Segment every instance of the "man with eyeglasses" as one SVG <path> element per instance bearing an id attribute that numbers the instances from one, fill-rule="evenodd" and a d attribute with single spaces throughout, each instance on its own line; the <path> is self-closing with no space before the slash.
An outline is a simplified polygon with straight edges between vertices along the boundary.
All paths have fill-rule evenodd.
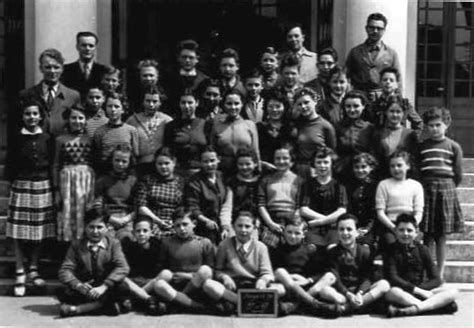
<path id="1" fill-rule="evenodd" d="M 387 46 L 382 40 L 387 24 L 387 19 L 382 13 L 373 13 L 368 16 L 366 28 L 367 38 L 365 42 L 351 49 L 347 58 L 346 63 L 348 76 L 351 80 L 354 89 L 365 91 L 372 102 L 376 100 L 381 95 L 380 78 L 380 72 L 385 68 L 390 67 L 395 68 L 401 71 L 398 56 L 395 50 Z"/>
<path id="2" fill-rule="evenodd" d="M 329 93 L 329 87 L 328 83 L 329 75 L 330 70 L 337 64 L 338 59 L 338 55 L 336 50 L 331 47 L 327 47 L 321 51 L 318 55 L 318 61 L 316 65 L 319 71 L 318 76 L 314 79 L 306 83 L 304 86 L 309 87 L 318 92 L 321 96 L 323 101 Z"/>

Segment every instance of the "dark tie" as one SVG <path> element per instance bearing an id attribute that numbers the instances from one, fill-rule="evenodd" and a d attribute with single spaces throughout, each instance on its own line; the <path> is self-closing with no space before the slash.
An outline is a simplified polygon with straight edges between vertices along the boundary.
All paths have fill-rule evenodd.
<path id="1" fill-rule="evenodd" d="M 84 76 L 85 80 L 88 80 L 89 78 L 91 69 L 90 69 L 89 65 L 85 64 L 87 65 L 84 65 Z"/>
<path id="2" fill-rule="evenodd" d="M 243 245 L 241 245 L 238 250 L 238 254 L 243 258 L 247 257 L 246 256 L 246 252 L 247 253 L 244 248 Z"/>
<path id="3" fill-rule="evenodd" d="M 97 279 L 98 269 L 98 260 L 99 246 L 96 244 L 92 244 L 94 245 L 90 245 L 89 248 L 91 255 L 91 262 L 92 274 L 95 280 Z"/>
<path id="4" fill-rule="evenodd" d="M 48 108 L 49 110 L 52 106 L 54 101 L 55 96 L 54 91 L 54 89 L 51 85 L 49 88 L 48 86 L 47 103 Z"/>

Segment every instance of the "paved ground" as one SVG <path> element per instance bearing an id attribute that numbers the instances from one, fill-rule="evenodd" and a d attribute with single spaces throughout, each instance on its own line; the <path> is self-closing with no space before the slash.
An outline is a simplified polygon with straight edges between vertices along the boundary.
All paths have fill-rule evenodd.
<path id="1" fill-rule="evenodd" d="M 432 316 L 388 319 L 377 316 L 364 315 L 330 320 L 301 316 L 291 316 L 283 318 L 269 319 L 238 318 L 234 317 L 227 318 L 210 316 L 186 315 L 170 315 L 159 317 L 148 317 L 140 314 L 132 313 L 115 317 L 98 316 L 90 317 L 78 317 L 63 319 L 58 317 L 58 302 L 51 297 L 34 297 L 16 298 L 4 296 L 0 298 L 0 326 L 69 327 L 85 327 L 90 328 L 108 326 L 126 326 L 136 327 L 157 326 L 165 328 L 197 328 L 201 327 L 212 328 L 246 328 L 257 327 L 261 328 L 298 327 L 324 328 L 349 327 L 354 328 L 361 327 L 365 328 L 372 327 L 382 328 L 387 327 L 407 328 L 412 327 L 441 327 L 446 328 L 457 327 L 474 327 L 474 292 L 462 293 L 458 302 L 459 312 L 454 315 Z"/>

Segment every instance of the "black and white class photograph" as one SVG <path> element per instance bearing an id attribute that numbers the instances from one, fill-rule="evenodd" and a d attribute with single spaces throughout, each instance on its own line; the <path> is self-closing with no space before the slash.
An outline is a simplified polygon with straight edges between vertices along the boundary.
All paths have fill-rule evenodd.
<path id="1" fill-rule="evenodd" d="M 474 1 L 449 0 L 0 0 L 0 327 L 122 327 L 287 328 L 387 327 L 474 328 Z"/>

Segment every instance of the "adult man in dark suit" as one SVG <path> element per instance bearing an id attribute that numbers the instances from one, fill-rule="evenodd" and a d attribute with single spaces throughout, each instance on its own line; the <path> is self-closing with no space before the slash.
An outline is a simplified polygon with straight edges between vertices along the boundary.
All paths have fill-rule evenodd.
<path id="1" fill-rule="evenodd" d="M 80 101 L 80 96 L 78 92 L 63 85 L 60 81 L 61 76 L 63 72 L 64 63 L 64 59 L 61 53 L 55 49 L 47 49 L 40 54 L 39 61 L 39 67 L 43 77 L 42 81 L 38 84 L 30 88 L 20 91 L 20 103 L 27 99 L 34 99 L 40 104 L 45 114 L 45 119 L 43 123 L 43 128 L 52 134 L 57 135 L 63 132 L 65 123 L 63 117 L 64 111 Z M 16 119 L 19 124 L 21 114 Z"/>
<path id="2" fill-rule="evenodd" d="M 98 41 L 97 35 L 92 32 L 87 31 L 77 33 L 76 38 L 76 48 L 80 58 L 75 62 L 64 65 L 64 71 L 61 80 L 67 87 L 72 88 L 80 92 L 83 98 L 89 87 L 96 87 L 100 86 L 102 77 L 106 70 L 106 66 L 95 62 L 95 58 Z"/>

